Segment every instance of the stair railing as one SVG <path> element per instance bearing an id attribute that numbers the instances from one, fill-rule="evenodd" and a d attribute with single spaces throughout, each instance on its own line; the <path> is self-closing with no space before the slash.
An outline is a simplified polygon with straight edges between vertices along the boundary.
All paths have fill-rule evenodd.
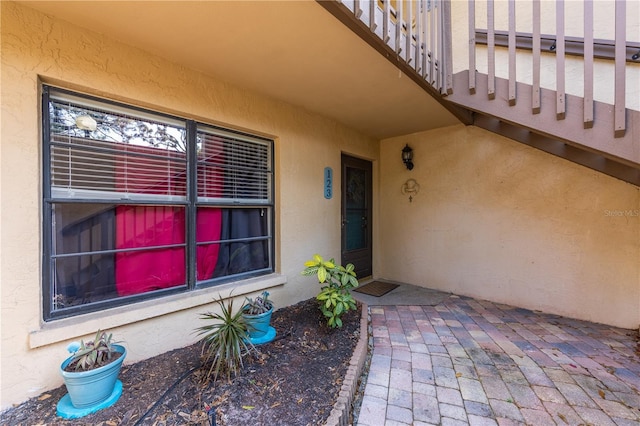
<path id="1" fill-rule="evenodd" d="M 418 74 L 441 94 L 447 94 L 452 93 L 451 16 L 449 0 L 340 0 L 356 17 L 368 26 L 371 31 L 394 51 L 398 58 L 410 65 Z"/>

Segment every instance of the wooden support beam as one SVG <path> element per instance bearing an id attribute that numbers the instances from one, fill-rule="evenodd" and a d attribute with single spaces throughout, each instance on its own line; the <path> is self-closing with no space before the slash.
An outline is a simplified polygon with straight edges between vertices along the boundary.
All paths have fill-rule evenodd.
<path id="1" fill-rule="evenodd" d="M 429 64 L 429 81 L 431 85 L 436 85 L 436 60 L 435 56 L 436 52 L 436 6 L 436 0 L 431 0 L 431 6 L 429 11 L 428 9 L 429 25 L 428 24 L 429 32 L 429 58 L 428 56 Z"/>
<path id="2" fill-rule="evenodd" d="M 423 71 L 421 76 L 429 82 L 430 86 L 431 84 L 429 81 L 430 72 L 429 53 L 428 37 L 429 19 L 428 21 L 429 16 L 428 11 L 426 5 L 426 1 L 420 2 L 423 6 L 423 43 L 423 52 L 422 61 L 423 59 L 422 67 Z"/>
<path id="3" fill-rule="evenodd" d="M 422 8 L 423 2 L 418 2 L 416 5 L 416 14 L 415 18 L 416 24 L 415 36 L 416 40 L 415 47 L 415 56 L 414 68 L 416 72 L 420 75 L 422 75 L 422 70 L 424 69 L 422 65 L 422 55 L 424 39 L 422 27 Z"/>
<path id="4" fill-rule="evenodd" d="M 452 35 L 451 10 L 451 0 L 444 0 L 442 4 L 442 28 L 441 32 L 443 41 L 443 47 L 442 56 L 440 60 L 443 65 L 444 87 L 443 93 L 450 94 L 453 92 L 453 82 L 452 78 L 453 66 Z"/>
<path id="5" fill-rule="evenodd" d="M 410 64 L 413 61 L 412 54 L 413 26 L 413 5 L 410 1 L 407 8 L 406 25 L 406 44 L 405 48 L 406 56 L 406 62 Z"/>
<path id="6" fill-rule="evenodd" d="M 390 40 L 390 20 L 391 16 L 390 11 L 390 1 L 388 0 L 383 2 L 383 33 L 382 38 L 385 44 Z"/>
<path id="7" fill-rule="evenodd" d="M 584 128 L 592 128 L 594 117 L 593 113 L 594 103 L 594 72 L 593 68 L 594 64 L 593 27 L 593 0 L 585 0 L 584 5 L 584 89 L 583 118 Z"/>
<path id="8" fill-rule="evenodd" d="M 360 0 L 354 0 L 354 13 L 356 17 L 356 18 L 360 18 L 362 16 L 363 12 L 362 7 L 361 9 L 361 4 Z"/>
<path id="9" fill-rule="evenodd" d="M 624 136 L 626 125 L 625 83 L 625 51 L 626 29 L 626 2 L 622 0 L 615 1 L 615 85 L 614 114 L 614 137 L 619 138 Z"/>
<path id="10" fill-rule="evenodd" d="M 555 49 L 556 51 L 556 118 L 559 120 L 564 120 L 566 111 L 565 98 L 565 40 L 564 42 L 565 33 L 564 0 L 556 0 L 556 28 L 557 40 Z"/>
<path id="11" fill-rule="evenodd" d="M 375 33 L 377 26 L 375 18 L 376 16 L 376 0 L 369 0 L 369 27 L 371 31 L 371 32 Z"/>
<path id="12" fill-rule="evenodd" d="M 533 53 L 532 74 L 533 78 L 532 85 L 532 101 L 531 106 L 533 114 L 539 114 L 541 106 L 540 95 L 540 68 L 541 46 L 541 31 L 540 27 L 541 23 L 541 9 L 540 0 L 533 0 L 533 39 L 532 43 L 533 45 L 532 49 Z"/>
<path id="13" fill-rule="evenodd" d="M 475 78 L 476 74 L 476 49 L 475 26 L 475 0 L 468 0 L 468 11 L 469 27 L 468 26 L 469 35 L 469 94 L 476 94 L 476 82 Z"/>
<path id="14" fill-rule="evenodd" d="M 593 52 L 594 58 L 600 59 L 615 60 L 615 40 L 597 39 L 593 39 Z M 565 36 L 565 55 L 570 56 L 583 56 L 585 41 L 583 37 Z M 625 61 L 630 63 L 640 64 L 640 42 L 627 40 L 625 43 Z M 532 30 L 532 33 L 520 32 L 516 32 L 516 48 L 524 50 L 533 50 L 533 41 L 534 35 Z M 557 42 L 555 35 L 546 34 L 542 34 L 538 31 L 540 38 L 540 47 L 542 52 L 549 53 L 555 53 L 555 46 Z M 508 31 L 494 30 L 494 43 L 496 47 L 508 47 Z M 487 29 L 475 29 L 476 44 L 487 45 Z M 535 10 L 537 1 L 534 0 L 533 5 Z M 534 17 L 533 22 L 537 22 Z"/>
<path id="15" fill-rule="evenodd" d="M 487 35 L 488 57 L 488 78 L 487 95 L 489 100 L 495 99 L 495 51 L 494 6 L 494 0 L 488 0 L 487 5 Z"/>
<path id="16" fill-rule="evenodd" d="M 509 0 L 508 5 L 509 23 L 508 21 L 509 31 L 509 45 L 508 49 L 509 61 L 509 84 L 508 101 L 511 106 L 516 105 L 516 38 L 515 36 L 516 30 L 515 0 Z"/>
<path id="17" fill-rule="evenodd" d="M 397 55 L 400 55 L 402 53 L 403 49 L 401 45 L 402 34 L 403 18 L 403 0 L 398 0 L 396 3 L 396 10 L 395 33 L 395 50 Z"/>

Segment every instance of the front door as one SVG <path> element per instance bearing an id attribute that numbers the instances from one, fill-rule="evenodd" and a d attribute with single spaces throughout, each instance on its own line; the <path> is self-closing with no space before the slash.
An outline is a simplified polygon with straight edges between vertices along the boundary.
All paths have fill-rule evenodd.
<path id="1" fill-rule="evenodd" d="M 344 266 L 349 263 L 354 264 L 356 273 L 359 279 L 372 275 L 372 162 L 348 156 L 342 154 L 342 173 L 341 177 L 342 187 L 341 203 L 342 225 L 342 251 L 341 262 Z"/>

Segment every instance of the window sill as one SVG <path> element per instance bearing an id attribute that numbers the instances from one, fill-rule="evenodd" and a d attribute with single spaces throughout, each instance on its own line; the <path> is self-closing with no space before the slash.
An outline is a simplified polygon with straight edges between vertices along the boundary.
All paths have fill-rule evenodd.
<path id="1" fill-rule="evenodd" d="M 287 280 L 285 275 L 272 274 L 240 281 L 227 283 L 217 286 L 169 296 L 164 298 L 147 300 L 143 302 L 58 320 L 42 324 L 40 329 L 29 333 L 29 345 L 31 349 L 77 338 L 94 333 L 99 329 L 106 330 L 146 320 L 168 314 L 212 303 L 214 298 L 220 296 L 227 298 L 232 295 L 236 297 L 274 287 L 284 285 Z"/>

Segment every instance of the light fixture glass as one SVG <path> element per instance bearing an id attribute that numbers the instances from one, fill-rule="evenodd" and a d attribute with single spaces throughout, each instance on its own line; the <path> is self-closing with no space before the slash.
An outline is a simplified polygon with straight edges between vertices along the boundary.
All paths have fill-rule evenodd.
<path id="1" fill-rule="evenodd" d="M 413 157 L 413 149 L 406 144 L 404 148 L 402 150 L 402 160 L 408 170 L 412 170 L 414 166 L 413 161 L 412 163 Z"/>

